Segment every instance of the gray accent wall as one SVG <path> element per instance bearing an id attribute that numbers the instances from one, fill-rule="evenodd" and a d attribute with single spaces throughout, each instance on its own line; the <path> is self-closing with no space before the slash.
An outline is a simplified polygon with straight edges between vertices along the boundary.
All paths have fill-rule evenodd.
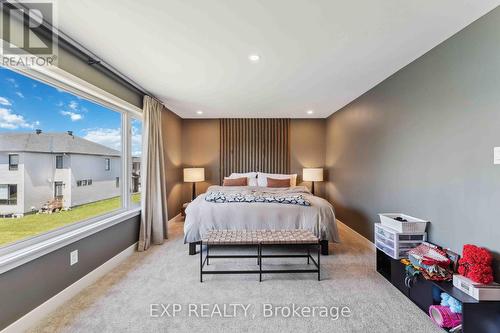
<path id="1" fill-rule="evenodd" d="M 0 331 L 63 290 L 113 257 L 138 241 L 140 218 L 137 216 L 87 237 L 4 273 L 0 275 Z M 69 266 L 70 252 L 76 249 L 79 253 L 79 262 L 73 266 Z"/>
<path id="2" fill-rule="evenodd" d="M 432 221 L 429 230 L 430 241 L 461 252 L 463 244 L 470 243 L 486 247 L 498 254 L 500 250 L 500 165 L 493 165 L 493 148 L 500 145 L 500 8 L 497 8 L 375 87 L 327 119 L 326 148 L 326 163 L 329 173 L 329 181 L 326 185 L 328 198 L 334 204 L 339 220 L 373 241 L 373 224 L 378 221 L 377 212 L 402 212 Z"/>

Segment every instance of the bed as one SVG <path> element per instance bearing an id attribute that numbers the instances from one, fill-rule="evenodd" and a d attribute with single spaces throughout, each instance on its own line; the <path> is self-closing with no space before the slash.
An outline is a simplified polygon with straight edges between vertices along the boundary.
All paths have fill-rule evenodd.
<path id="1" fill-rule="evenodd" d="M 283 188 L 274 188 L 259 186 L 214 186 L 209 187 L 206 193 L 200 195 L 187 206 L 184 227 L 184 242 L 190 244 L 189 254 L 196 254 L 196 245 L 207 231 L 212 230 L 263 230 L 303 229 L 311 231 L 322 240 L 322 254 L 328 254 L 328 241 L 339 242 L 339 239 L 333 207 L 328 201 L 314 195 L 304 186 L 295 186 Z"/>

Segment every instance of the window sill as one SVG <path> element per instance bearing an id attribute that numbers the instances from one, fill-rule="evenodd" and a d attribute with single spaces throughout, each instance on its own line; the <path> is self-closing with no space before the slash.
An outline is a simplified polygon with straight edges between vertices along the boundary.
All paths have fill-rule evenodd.
<path id="1" fill-rule="evenodd" d="M 30 245 L 11 251 L 0 256 L 0 274 L 22 265 L 65 246 L 103 230 L 140 214 L 140 208 L 121 212 L 112 216 L 101 219 L 93 223 L 86 224 L 80 227 Z"/>

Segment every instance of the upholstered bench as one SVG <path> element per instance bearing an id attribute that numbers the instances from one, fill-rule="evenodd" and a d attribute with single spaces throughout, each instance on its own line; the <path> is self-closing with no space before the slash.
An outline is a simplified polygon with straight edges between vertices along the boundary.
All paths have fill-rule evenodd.
<path id="1" fill-rule="evenodd" d="M 298 229 L 296 230 L 212 230 L 207 232 L 202 239 L 200 253 L 200 282 L 203 282 L 203 275 L 208 274 L 259 274 L 259 281 L 262 281 L 262 274 L 269 273 L 317 273 L 318 281 L 320 280 L 320 254 L 321 248 L 319 239 L 311 232 L 307 230 Z M 216 259 L 219 258 L 256 258 L 259 266 L 259 270 L 204 270 L 205 265 L 208 266 L 211 259 Z M 307 264 L 313 263 L 316 269 L 281 269 L 267 270 L 262 268 L 262 258 L 307 258 Z M 210 246 L 227 247 L 234 246 L 252 246 L 256 248 L 256 255 L 210 255 Z M 276 246 L 287 248 L 301 248 L 307 250 L 307 254 L 263 254 L 264 248 Z M 317 252 L 317 262 L 312 256 L 310 251 L 313 247 Z M 206 254 L 203 258 L 203 245 L 206 245 Z"/>

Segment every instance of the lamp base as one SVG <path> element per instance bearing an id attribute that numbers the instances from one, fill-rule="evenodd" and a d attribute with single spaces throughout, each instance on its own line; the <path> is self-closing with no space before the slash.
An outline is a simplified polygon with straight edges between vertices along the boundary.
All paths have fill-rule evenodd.
<path id="1" fill-rule="evenodd" d="M 194 201 L 196 197 L 196 184 L 194 181 L 192 184 L 192 201 Z"/>

